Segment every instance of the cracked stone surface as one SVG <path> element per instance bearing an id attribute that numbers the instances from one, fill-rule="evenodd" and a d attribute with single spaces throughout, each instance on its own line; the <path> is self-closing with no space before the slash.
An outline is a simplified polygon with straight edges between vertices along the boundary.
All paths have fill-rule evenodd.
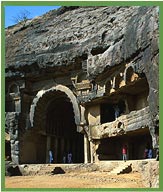
<path id="1" fill-rule="evenodd" d="M 158 94 L 158 88 L 159 50 L 158 46 L 159 42 L 159 29 L 158 31 L 159 8 L 152 6 L 130 6 L 126 7 L 63 7 L 58 10 L 51 11 L 44 15 L 28 21 L 25 26 L 19 24 L 6 29 L 6 77 L 19 77 L 23 78 L 28 75 L 33 78 L 38 75 L 45 75 L 45 72 L 49 71 L 57 73 L 65 69 L 69 71 L 80 69 L 80 71 L 86 62 L 88 78 L 92 79 L 96 78 L 107 69 L 127 63 L 132 62 L 136 72 L 140 74 L 145 73 L 147 78 L 150 90 L 148 99 L 149 103 L 150 113 L 152 120 L 151 127 L 158 125 L 158 121 L 159 117 L 158 113 L 159 109 Z"/>

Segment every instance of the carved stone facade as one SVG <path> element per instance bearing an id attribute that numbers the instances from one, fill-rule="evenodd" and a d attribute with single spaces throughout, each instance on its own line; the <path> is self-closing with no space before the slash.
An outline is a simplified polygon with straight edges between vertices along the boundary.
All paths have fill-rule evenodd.
<path id="1" fill-rule="evenodd" d="M 93 163 L 103 160 L 122 160 L 121 148 L 125 144 L 128 148 L 128 159 L 143 159 L 145 147 L 152 148 L 153 152 L 153 159 L 155 156 L 155 149 L 159 147 L 159 128 L 158 83 L 159 54 L 158 43 L 158 7 L 63 7 L 58 10 L 50 12 L 38 18 L 28 21 L 25 28 L 21 28 L 20 24 L 11 27 L 6 30 L 6 132 L 10 134 L 11 152 L 11 157 L 13 161 L 19 164 L 26 163 L 49 163 L 48 151 L 52 150 L 54 157 L 54 163 L 62 163 L 65 154 L 72 151 L 74 163 L 89 162 Z"/>

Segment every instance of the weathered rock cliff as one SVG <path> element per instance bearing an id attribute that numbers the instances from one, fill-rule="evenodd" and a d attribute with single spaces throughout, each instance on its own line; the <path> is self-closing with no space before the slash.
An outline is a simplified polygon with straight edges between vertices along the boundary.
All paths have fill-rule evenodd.
<path id="1" fill-rule="evenodd" d="M 71 73 L 72 70 L 81 69 L 86 65 L 88 78 L 92 79 L 96 79 L 107 70 L 111 69 L 115 66 L 123 65 L 128 63 L 132 63 L 136 72 L 143 75 L 145 74 L 147 78 L 149 86 L 149 97 L 148 97 L 150 112 L 152 120 L 151 133 L 154 134 L 154 130 L 153 127 L 157 126 L 159 117 L 158 114 L 158 88 L 159 50 L 158 45 L 159 41 L 158 18 L 158 7 L 146 6 L 143 7 L 134 6 L 130 7 L 63 7 L 56 11 L 52 11 L 40 17 L 28 21 L 24 27 L 20 24 L 7 28 L 6 31 L 6 76 L 9 77 L 35 78 L 37 76 L 46 78 L 46 74 L 52 72 L 54 76 L 60 73 Z"/>

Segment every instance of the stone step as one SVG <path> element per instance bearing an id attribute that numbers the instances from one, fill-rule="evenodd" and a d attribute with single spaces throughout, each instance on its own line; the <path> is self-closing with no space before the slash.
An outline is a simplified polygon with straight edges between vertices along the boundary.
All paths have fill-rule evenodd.
<path id="1" fill-rule="evenodd" d="M 113 174 L 117 175 L 120 174 L 127 173 L 131 172 L 131 163 L 128 163 L 127 162 L 119 164 L 119 166 L 113 169 L 109 174 Z"/>

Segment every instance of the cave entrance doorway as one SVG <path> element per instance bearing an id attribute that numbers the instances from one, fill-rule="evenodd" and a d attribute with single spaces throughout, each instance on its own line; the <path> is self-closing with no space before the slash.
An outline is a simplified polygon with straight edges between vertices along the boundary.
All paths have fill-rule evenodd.
<path id="1" fill-rule="evenodd" d="M 127 151 L 128 158 L 129 160 L 133 160 L 144 159 L 144 153 L 146 146 L 149 150 L 150 147 L 152 150 L 152 138 L 151 136 L 148 128 L 144 128 L 143 130 L 134 131 L 125 135 L 120 136 L 116 137 L 106 138 L 101 140 L 100 143 L 100 144 L 96 152 L 97 152 L 100 161 L 101 160 L 122 160 L 122 147 L 123 145 L 127 145 L 128 153 Z"/>
<path id="2" fill-rule="evenodd" d="M 66 163 L 68 161 L 67 157 L 68 153 L 72 153 L 72 162 L 75 163 L 83 163 L 84 161 L 84 138 L 83 134 L 77 132 L 77 128 L 75 122 L 72 104 L 67 98 L 61 97 L 62 98 L 58 98 L 51 102 L 47 108 L 46 119 L 46 137 L 47 135 L 46 144 L 46 163 L 50 162 L 49 161 L 49 150 L 51 150 L 53 154 L 53 163 L 63 163 L 63 158 L 65 155 L 66 159 Z"/>
<path id="3" fill-rule="evenodd" d="M 30 110 L 29 118 L 30 120 L 31 132 L 27 132 L 26 137 L 25 135 L 21 147 L 21 163 L 37 163 L 41 164 L 50 162 L 49 151 L 51 150 L 53 154 L 53 163 L 63 163 L 63 156 L 65 155 L 67 157 L 69 151 L 72 153 L 72 163 L 84 163 L 84 135 L 80 126 L 80 112 L 78 103 L 76 98 L 72 91 L 68 87 L 61 85 L 57 85 L 52 87 L 45 89 L 39 91 L 33 100 Z M 30 153 L 25 153 L 30 150 Z M 66 158 L 66 163 L 68 162 Z"/>

